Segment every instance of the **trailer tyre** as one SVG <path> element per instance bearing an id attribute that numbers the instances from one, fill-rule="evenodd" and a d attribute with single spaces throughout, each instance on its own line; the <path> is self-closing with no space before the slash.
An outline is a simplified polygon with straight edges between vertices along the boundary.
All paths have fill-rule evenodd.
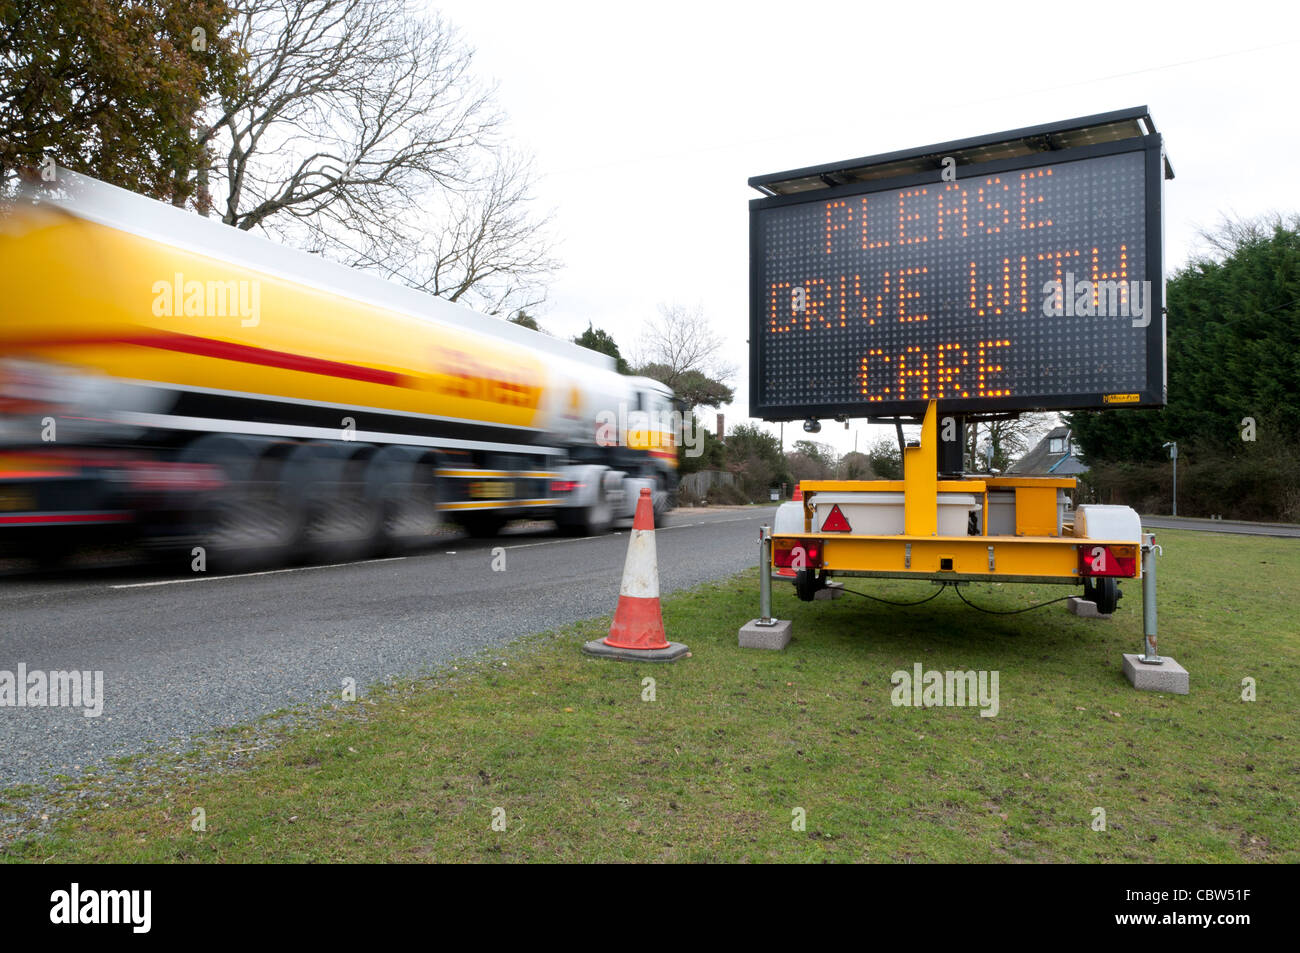
<path id="1" fill-rule="evenodd" d="M 1116 610 L 1118 601 L 1122 596 L 1119 586 L 1118 580 L 1112 577 L 1095 577 L 1084 581 L 1085 598 L 1095 603 L 1098 613 L 1107 615 L 1111 614 Z"/>
<path id="2" fill-rule="evenodd" d="M 802 601 L 809 602 L 814 600 L 816 592 L 826 587 L 826 579 L 824 574 L 819 574 L 815 570 L 803 569 L 796 572 L 794 585 L 798 598 Z"/>

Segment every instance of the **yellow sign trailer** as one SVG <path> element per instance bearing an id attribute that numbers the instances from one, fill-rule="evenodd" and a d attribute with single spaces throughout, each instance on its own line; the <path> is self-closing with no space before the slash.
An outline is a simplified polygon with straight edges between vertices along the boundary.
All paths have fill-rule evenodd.
<path id="1" fill-rule="evenodd" d="M 804 481 L 802 502 L 779 506 L 773 528 L 763 527 L 763 565 L 793 577 L 799 598 L 810 601 L 836 577 L 889 577 L 959 584 L 979 581 L 1078 584 L 1103 615 L 1115 610 L 1120 578 L 1143 580 L 1145 650 L 1140 661 L 1157 664 L 1153 539 L 1129 507 L 1084 505 L 1067 520 L 1063 500 L 1073 478 L 961 475 L 964 425 L 1017 412 L 1161 407 L 1166 404 L 1165 321 L 1162 254 L 1163 182 L 1174 175 L 1148 109 L 1135 108 L 754 177 L 748 183 L 763 195 L 750 201 L 750 416 L 770 421 L 804 420 L 807 433 L 820 432 L 820 418 L 923 422 L 920 444 L 904 447 L 902 481 Z M 781 630 L 746 632 L 741 644 L 783 645 Z M 771 625 L 771 570 L 764 569 L 760 626 Z"/>
<path id="2" fill-rule="evenodd" d="M 1079 585 L 1103 614 L 1115 610 L 1119 578 L 1143 579 L 1144 660 L 1158 661 L 1155 598 L 1154 534 L 1142 534 L 1134 512 L 1123 534 L 1088 536 L 1086 527 L 1059 519 L 1058 492 L 1075 487 L 1074 478 L 1028 477 L 988 477 L 945 480 L 938 478 L 937 402 L 931 401 L 924 417 L 919 445 L 905 447 L 903 481 L 802 481 L 803 503 L 784 503 L 778 512 L 776 529 L 761 527 L 762 566 L 795 572 L 793 583 L 800 598 L 808 602 L 835 577 L 926 579 L 941 583 L 990 582 L 1030 582 Z M 903 532 L 898 534 L 856 533 L 846 512 L 857 503 L 870 507 L 884 495 L 902 493 Z M 946 535 L 940 534 L 939 502 L 948 494 L 974 497 L 980 511 L 979 534 Z M 1014 534 L 990 532 L 989 493 L 1014 494 Z M 761 571 L 761 605 L 759 625 L 771 624 L 771 573 Z"/>

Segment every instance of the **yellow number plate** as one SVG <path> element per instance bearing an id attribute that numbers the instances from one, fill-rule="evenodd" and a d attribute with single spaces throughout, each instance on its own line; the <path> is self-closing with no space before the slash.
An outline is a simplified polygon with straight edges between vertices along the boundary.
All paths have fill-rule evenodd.
<path id="1" fill-rule="evenodd" d="M 0 511 L 13 512 L 35 510 L 35 499 L 28 493 L 21 491 L 12 491 L 0 489 Z"/>
<path id="2" fill-rule="evenodd" d="M 508 499 L 514 497 L 514 487 L 512 482 L 496 481 L 471 482 L 469 489 L 469 496 L 474 499 Z"/>

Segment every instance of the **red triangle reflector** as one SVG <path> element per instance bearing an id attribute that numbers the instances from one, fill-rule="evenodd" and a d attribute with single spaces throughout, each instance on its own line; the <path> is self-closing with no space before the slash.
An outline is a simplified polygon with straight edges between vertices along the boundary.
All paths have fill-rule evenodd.
<path id="1" fill-rule="evenodd" d="M 834 504 L 823 523 L 821 529 L 822 532 L 851 532 L 851 528 L 849 523 L 842 513 L 838 504 Z"/>

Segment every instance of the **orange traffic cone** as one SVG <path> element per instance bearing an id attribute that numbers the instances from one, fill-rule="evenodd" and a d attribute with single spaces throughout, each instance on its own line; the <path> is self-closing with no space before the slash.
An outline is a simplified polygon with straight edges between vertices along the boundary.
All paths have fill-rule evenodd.
<path id="1" fill-rule="evenodd" d="M 584 644 L 583 651 L 588 654 L 625 660 L 656 661 L 673 661 L 689 652 L 686 645 L 667 641 L 663 625 L 660 605 L 651 490 L 643 488 L 639 496 L 629 543 L 618 604 L 609 635 L 604 640 L 594 640 Z"/>
<path id="2" fill-rule="evenodd" d="M 792 501 L 803 501 L 803 496 L 800 482 L 796 484 L 792 498 Z"/>

